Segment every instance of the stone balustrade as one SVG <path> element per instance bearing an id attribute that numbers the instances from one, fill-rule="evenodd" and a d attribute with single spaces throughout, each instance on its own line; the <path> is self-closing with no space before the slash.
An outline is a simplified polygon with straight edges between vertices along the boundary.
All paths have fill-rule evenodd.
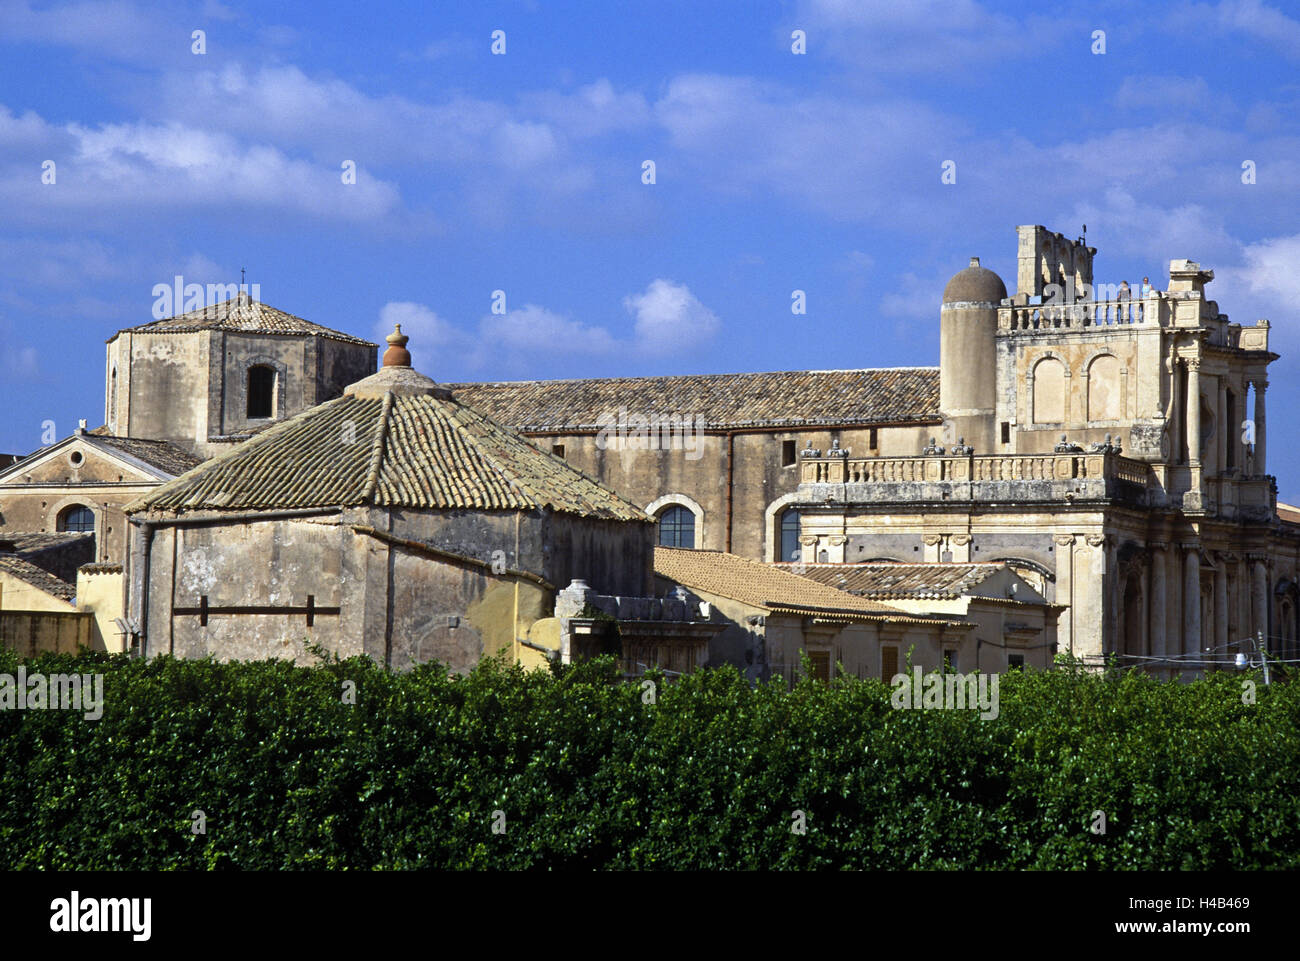
<path id="1" fill-rule="evenodd" d="M 1012 331 L 1065 330 L 1078 330 L 1121 325 L 1159 324 L 1161 297 L 1155 293 L 1144 299 L 1128 299 L 1104 301 L 1080 301 L 1070 304 L 1034 304 L 1005 306 L 999 309 L 999 329 Z"/>
<path id="2" fill-rule="evenodd" d="M 805 457 L 801 462 L 801 484 L 925 483 L 946 482 L 1032 480 L 1057 481 L 1063 480 L 1114 479 L 1146 487 L 1150 477 L 1150 469 L 1146 463 L 1114 453 L 1072 452 L 1028 455 L 978 455 L 875 458 Z"/>

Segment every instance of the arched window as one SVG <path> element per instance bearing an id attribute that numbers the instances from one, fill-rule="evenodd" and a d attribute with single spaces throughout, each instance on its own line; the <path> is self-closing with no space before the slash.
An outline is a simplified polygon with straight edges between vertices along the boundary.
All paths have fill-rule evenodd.
<path id="1" fill-rule="evenodd" d="M 247 417 L 251 419 L 267 419 L 274 417 L 275 372 L 274 368 L 264 365 L 249 367 L 247 387 Z"/>
<path id="2" fill-rule="evenodd" d="M 1120 362 L 1114 355 L 1104 354 L 1095 358 L 1088 367 L 1087 400 L 1089 421 L 1107 421 L 1118 420 L 1122 415 L 1120 400 Z"/>
<path id="3" fill-rule="evenodd" d="M 82 505 L 73 505 L 63 510 L 58 516 L 57 529 L 62 532 L 93 532 L 95 528 L 95 518 L 92 510 Z"/>
<path id="4" fill-rule="evenodd" d="M 1065 404 L 1065 369 L 1061 362 L 1053 358 L 1048 358 L 1039 362 L 1033 370 L 1032 423 L 1063 423 Z"/>
<path id="5" fill-rule="evenodd" d="M 670 505 L 658 515 L 658 542 L 659 546 L 687 548 L 693 549 L 695 545 L 695 515 L 687 508 L 680 505 Z"/>
<path id="6" fill-rule="evenodd" d="M 800 548 L 799 539 L 800 528 L 799 523 L 799 511 L 791 509 L 786 511 L 781 515 L 780 538 L 780 560 L 787 562 L 794 561 L 799 559 L 798 553 Z"/>

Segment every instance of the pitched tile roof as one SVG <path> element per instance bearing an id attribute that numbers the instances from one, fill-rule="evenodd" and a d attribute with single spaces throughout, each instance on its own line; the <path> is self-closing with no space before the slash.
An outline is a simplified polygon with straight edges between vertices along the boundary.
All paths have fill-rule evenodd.
<path id="1" fill-rule="evenodd" d="M 361 338 L 322 326 L 254 300 L 242 291 L 238 296 L 220 303 L 168 318 L 125 329 L 118 332 L 165 333 L 176 333 L 206 330 L 219 330 L 249 333 L 299 335 L 316 335 L 343 342 L 374 347 L 378 345 Z"/>
<path id="2" fill-rule="evenodd" d="M 851 614 L 873 619 L 881 617 L 914 621 L 952 620 L 908 613 L 875 600 L 857 596 L 792 573 L 779 567 L 724 552 L 663 547 L 655 547 L 655 574 L 691 589 L 733 599 L 759 608 L 793 612 Z"/>
<path id="3" fill-rule="evenodd" d="M 105 434 L 96 435 L 89 432 L 85 436 L 92 438 L 91 444 L 112 449 L 141 461 L 173 476 L 177 476 L 200 464 L 204 460 L 167 441 L 134 438 Z"/>
<path id="4" fill-rule="evenodd" d="M 939 420 L 939 371 L 938 367 L 801 371 L 603 379 L 477 383 L 447 385 L 465 402 L 474 405 L 498 421 L 520 430 L 599 430 L 624 409 L 631 414 L 701 418 L 703 427 L 722 429 L 830 424 L 879 424 Z"/>
<path id="5" fill-rule="evenodd" d="M 76 592 L 75 585 L 69 583 L 15 554 L 0 554 L 0 572 L 8 574 L 25 583 L 47 594 L 68 602 L 73 602 Z"/>
<path id="6" fill-rule="evenodd" d="M 125 511 L 258 510 L 373 505 L 439 509 L 526 510 L 541 508 L 599 518 L 649 521 L 641 510 L 585 475 L 441 390 L 440 394 L 384 391 L 346 394 L 274 426 L 126 506 Z M 382 372 L 349 387 L 349 391 L 389 375 Z"/>
<path id="7" fill-rule="evenodd" d="M 0 531 L 0 544 L 4 545 L 3 552 L 26 556 L 39 553 L 54 548 L 64 547 L 75 542 L 92 540 L 94 535 L 89 532 L 18 532 Z"/>
<path id="8" fill-rule="evenodd" d="M 816 582 L 868 598 L 949 599 L 961 597 L 994 574 L 1007 569 L 1004 563 L 915 563 L 875 562 L 871 563 L 803 564 L 803 576 Z M 797 565 L 780 565 L 794 570 Z"/>

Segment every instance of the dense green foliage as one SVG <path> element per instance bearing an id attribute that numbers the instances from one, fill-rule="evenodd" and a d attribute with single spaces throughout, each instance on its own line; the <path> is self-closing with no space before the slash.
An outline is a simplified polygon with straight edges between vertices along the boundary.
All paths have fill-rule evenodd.
<path id="1" fill-rule="evenodd" d="M 88 721 L 75 711 L 31 710 L 0 712 L 0 867 L 68 869 L 141 868 L 1124 868 L 1187 869 L 1300 866 L 1300 684 L 1259 685 L 1257 704 L 1243 704 L 1240 674 L 1184 684 L 1156 682 L 1136 674 L 1090 675 L 1067 669 L 1002 677 L 999 718 L 983 722 L 974 711 L 893 710 L 885 683 L 855 680 L 752 688 L 733 670 L 705 671 L 659 687 L 651 704 L 639 683 L 620 683 L 608 658 L 551 674 L 488 662 L 461 679 L 433 665 L 396 675 L 359 658 L 306 669 L 282 662 L 230 663 L 47 655 L 25 663 L 28 672 L 103 672 L 106 696 L 102 720 Z M 19 660 L 0 652 L 0 672 L 15 674 Z M 1089 831 L 1096 810 L 1106 813 L 1106 834 Z M 206 835 L 190 831 L 196 808 L 206 816 Z M 795 810 L 805 812 L 806 834 L 792 831 Z M 355 682 L 355 704 L 343 703 L 344 681 Z"/>

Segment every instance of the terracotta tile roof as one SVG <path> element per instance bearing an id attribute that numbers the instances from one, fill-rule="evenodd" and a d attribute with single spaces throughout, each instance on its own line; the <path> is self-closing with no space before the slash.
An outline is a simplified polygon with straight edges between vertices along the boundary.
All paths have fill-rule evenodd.
<path id="1" fill-rule="evenodd" d="M 134 438 L 105 434 L 96 435 L 89 432 L 86 436 L 93 437 L 92 444 L 114 450 L 132 457 L 175 477 L 202 463 L 203 459 L 195 456 L 175 445 L 165 441 Z"/>
<path id="2" fill-rule="evenodd" d="M 0 553 L 11 552 L 24 557 L 42 552 L 54 548 L 60 548 L 76 542 L 92 540 L 94 535 L 89 532 L 18 532 L 0 531 Z"/>
<path id="3" fill-rule="evenodd" d="M 740 601 L 755 607 L 789 612 L 842 614 L 929 622 L 937 619 L 908 613 L 880 602 L 848 593 L 777 567 L 724 552 L 662 547 L 655 547 L 655 574 L 688 588 Z"/>
<path id="4" fill-rule="evenodd" d="M 70 603 L 74 600 L 76 592 L 75 585 L 69 583 L 15 554 L 0 554 L 0 571 L 13 577 L 45 593 Z"/>
<path id="5" fill-rule="evenodd" d="M 241 293 L 235 298 L 210 306 L 172 317 L 125 329 L 118 332 L 163 333 L 177 333 L 207 330 L 219 330 L 249 333 L 298 335 L 316 335 L 348 343 L 377 347 L 373 342 L 325 327 L 251 299 L 247 294 Z"/>
<path id="6" fill-rule="evenodd" d="M 799 371 L 656 377 L 453 384 L 448 386 L 465 402 L 474 405 L 498 421 L 524 431 L 563 430 L 598 430 L 624 408 L 631 414 L 702 418 L 705 427 L 719 429 L 761 426 L 805 426 L 823 424 L 879 424 L 939 420 L 939 372 L 937 367 L 820 371 Z"/>
<path id="7" fill-rule="evenodd" d="M 961 597 L 991 576 L 1008 568 L 1002 563 L 915 563 L 875 562 L 871 563 L 805 564 L 803 576 L 823 584 L 869 598 L 950 599 Z M 792 565 L 780 565 L 789 569 Z"/>
<path id="8" fill-rule="evenodd" d="M 329 401 L 272 427 L 126 506 L 126 511 L 258 510 L 373 505 L 439 509 L 526 510 L 541 508 L 600 518 L 649 521 L 641 510 L 562 461 L 454 398 L 390 392 L 381 396 L 346 396 Z"/>

